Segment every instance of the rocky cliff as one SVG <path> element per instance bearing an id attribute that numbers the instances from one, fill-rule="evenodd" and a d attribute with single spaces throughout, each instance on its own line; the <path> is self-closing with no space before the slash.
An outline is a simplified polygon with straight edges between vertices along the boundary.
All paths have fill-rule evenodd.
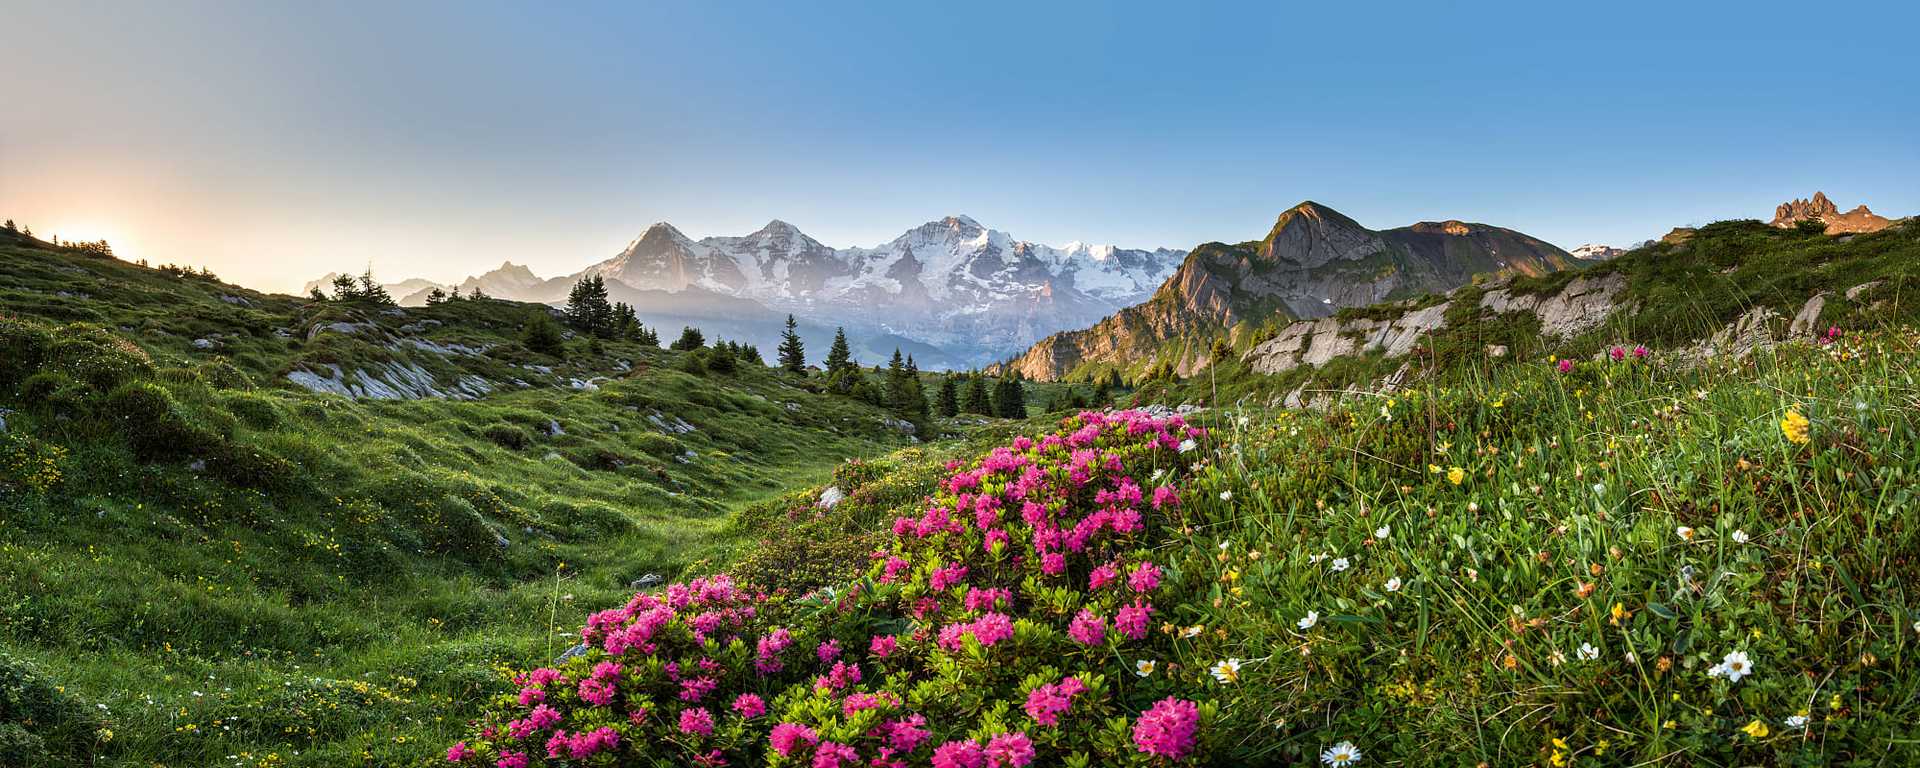
<path id="1" fill-rule="evenodd" d="M 1168 363 L 1184 375 L 1207 364 L 1213 337 L 1278 320 L 1323 318 L 1347 307 L 1360 307 L 1409 296 L 1446 291 L 1467 283 L 1479 274 L 1541 274 L 1571 267 L 1573 258 L 1557 247 L 1521 233 L 1487 225 L 1450 220 L 1375 231 L 1330 208 L 1308 200 L 1282 213 L 1264 239 L 1237 244 L 1207 243 L 1193 249 L 1179 268 L 1147 302 L 1121 311 L 1085 330 L 1056 333 L 1005 365 L 1034 380 L 1055 380 L 1086 364 L 1101 364 L 1141 370 Z"/>
<path id="2" fill-rule="evenodd" d="M 1827 223 L 1826 233 L 1831 234 L 1860 233 L 1874 232 L 1885 228 L 1891 223 L 1889 219 L 1875 214 L 1864 204 L 1844 213 L 1820 191 L 1816 191 L 1811 199 L 1795 199 L 1777 206 L 1775 216 L 1770 224 L 1776 227 L 1791 228 L 1804 221 L 1817 220 Z"/>

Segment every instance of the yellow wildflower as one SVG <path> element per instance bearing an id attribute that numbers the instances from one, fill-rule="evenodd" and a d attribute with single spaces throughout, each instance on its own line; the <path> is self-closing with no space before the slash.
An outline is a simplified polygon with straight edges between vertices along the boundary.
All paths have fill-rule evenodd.
<path id="1" fill-rule="evenodd" d="M 1461 468 L 1456 466 L 1451 468 L 1447 474 L 1447 478 L 1450 483 L 1456 486 L 1460 485 L 1464 481 L 1465 475 L 1465 471 Z"/>
<path id="2" fill-rule="evenodd" d="M 1757 739 L 1765 738 L 1770 732 L 1768 725 L 1763 721 L 1756 718 L 1741 729 L 1751 737 Z"/>
<path id="3" fill-rule="evenodd" d="M 1798 444 L 1806 444 L 1810 442 L 1809 431 L 1810 421 L 1796 410 L 1789 410 L 1780 423 L 1780 427 L 1785 437 L 1791 442 Z"/>

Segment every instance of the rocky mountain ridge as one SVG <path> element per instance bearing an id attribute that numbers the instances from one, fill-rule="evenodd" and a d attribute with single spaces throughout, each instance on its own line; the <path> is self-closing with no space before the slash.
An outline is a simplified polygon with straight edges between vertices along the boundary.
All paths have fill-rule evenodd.
<path id="1" fill-rule="evenodd" d="M 1892 224 L 1891 220 L 1873 213 L 1866 205 L 1862 204 L 1844 213 L 1840 212 L 1837 206 L 1820 191 L 1816 191 L 1811 199 L 1794 199 L 1777 206 L 1774 218 L 1769 222 L 1774 227 L 1791 228 L 1804 221 L 1818 220 L 1826 223 L 1826 234 L 1862 233 L 1876 232 Z"/>
<path id="2" fill-rule="evenodd" d="M 1455 220 L 1423 222 L 1377 232 L 1326 206 L 1308 200 L 1282 213 L 1264 239 L 1233 245 L 1209 242 L 1194 249 L 1173 276 L 1146 303 L 1125 309 L 1087 329 L 1051 335 L 1003 366 L 1034 380 L 1054 381 L 1085 365 L 1142 369 L 1165 363 L 1184 375 L 1205 366 L 1211 356 L 1211 339 L 1274 321 L 1326 317 L 1343 308 L 1368 306 L 1397 298 L 1451 290 L 1482 274 L 1539 275 L 1573 266 L 1573 256 L 1551 244 L 1512 230 Z"/>

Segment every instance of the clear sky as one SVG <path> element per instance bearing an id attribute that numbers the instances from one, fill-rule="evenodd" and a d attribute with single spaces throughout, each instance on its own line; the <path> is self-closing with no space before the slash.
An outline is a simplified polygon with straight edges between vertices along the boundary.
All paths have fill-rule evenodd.
<path id="1" fill-rule="evenodd" d="M 325 271 L 372 266 L 381 277 L 457 278 L 511 260 L 552 276 L 612 255 L 653 221 L 669 220 L 691 235 L 743 234 L 780 217 L 833 246 L 878 244 L 927 219 L 961 212 L 1027 240 L 1177 247 L 1262 236 L 1280 209 L 1313 198 L 1376 228 L 1450 217 L 1514 227 L 1563 246 L 1638 241 L 1691 222 L 1770 216 L 1775 203 L 1822 188 L 1844 208 L 1864 201 L 1888 216 L 1920 211 L 1920 3 L 1613 3 L 1534 2 L 1453 9 L 1442 3 L 838 3 L 813 2 L 553 3 L 0 2 L 0 212 L 50 236 L 110 239 L 124 257 L 207 265 L 229 280 L 284 292 Z"/>

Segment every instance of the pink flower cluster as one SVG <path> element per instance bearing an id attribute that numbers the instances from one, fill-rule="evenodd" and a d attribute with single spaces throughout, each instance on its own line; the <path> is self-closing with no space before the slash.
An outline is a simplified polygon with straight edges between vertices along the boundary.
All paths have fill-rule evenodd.
<path id="1" fill-rule="evenodd" d="M 1194 749 L 1199 725 L 1199 711 L 1195 702 L 1169 697 L 1155 704 L 1135 721 L 1132 731 L 1132 740 L 1140 752 L 1173 760 L 1182 759 Z"/>
<path id="2" fill-rule="evenodd" d="M 1060 716 L 1068 712 L 1071 708 L 1073 697 L 1085 690 L 1085 685 L 1079 678 L 1070 676 L 1056 683 L 1045 684 L 1031 691 L 1024 706 L 1025 711 L 1038 724 L 1051 727 L 1058 725 Z"/>
<path id="3" fill-rule="evenodd" d="M 617 752 L 644 762 L 707 765 L 757 764 L 766 751 L 818 768 L 1018 768 L 1096 749 L 1083 725 L 1139 711 L 1120 690 L 1085 695 L 1088 681 L 1119 661 L 1106 645 L 1150 642 L 1155 600 L 1176 599 L 1183 585 L 1147 556 L 1182 524 L 1180 445 L 1206 435 L 1178 418 L 1136 412 L 1088 413 L 1068 419 L 1057 434 L 1015 439 L 970 464 L 953 463 L 935 495 L 892 523 L 892 540 L 873 552 L 870 579 L 800 613 L 718 576 L 677 584 L 590 617 L 581 633 L 587 653 L 517 677 L 518 695 L 472 739 L 447 749 L 450 762 L 523 768 Z M 1050 729 L 1040 745 L 1018 731 L 972 740 L 982 722 L 942 722 L 906 708 L 902 685 L 942 675 L 970 675 L 980 665 L 1019 665 L 1041 658 L 1069 669 L 1059 680 L 1024 692 L 1023 710 L 1037 727 Z M 1199 711 L 1194 703 L 1169 696 L 1135 718 L 1131 735 L 1139 752 L 1170 760 L 1182 760 L 1196 751 Z M 1072 615 L 1042 610 L 1082 584 Z M 984 695 L 1019 702 L 1022 692 L 1003 688 Z M 1016 619 L 1037 628 L 1015 640 Z M 731 736 L 742 731 L 758 736 L 742 743 Z M 1135 478 L 1152 469 L 1151 484 Z"/>

